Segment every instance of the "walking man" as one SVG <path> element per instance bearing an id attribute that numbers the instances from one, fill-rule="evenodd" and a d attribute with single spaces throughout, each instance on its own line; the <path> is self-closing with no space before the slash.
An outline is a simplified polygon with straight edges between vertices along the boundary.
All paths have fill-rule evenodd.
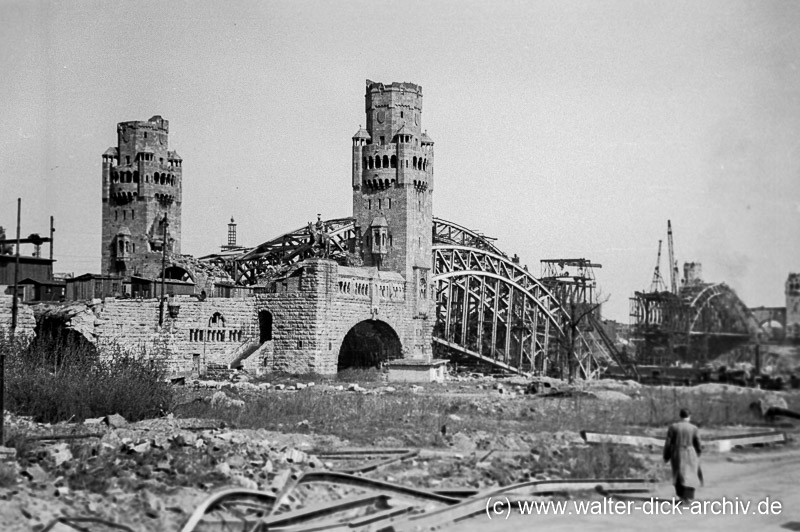
<path id="1" fill-rule="evenodd" d="M 671 462 L 673 477 L 673 483 L 675 487 L 677 497 L 685 503 L 691 502 L 694 497 L 696 488 L 700 485 L 702 480 L 699 463 L 699 457 L 701 453 L 701 445 L 698 428 L 690 422 L 690 415 L 687 409 L 680 409 L 680 420 L 669 427 L 663 452 L 664 463 Z"/>

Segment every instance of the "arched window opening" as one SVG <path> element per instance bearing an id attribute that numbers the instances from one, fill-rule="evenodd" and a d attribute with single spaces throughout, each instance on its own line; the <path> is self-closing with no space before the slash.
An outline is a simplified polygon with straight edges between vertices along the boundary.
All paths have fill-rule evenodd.
<path id="1" fill-rule="evenodd" d="M 209 327 L 225 327 L 225 319 L 223 315 L 219 312 L 215 312 L 209 319 L 208 324 Z"/>
<path id="2" fill-rule="evenodd" d="M 272 336 L 273 316 L 271 312 L 267 310 L 262 310 L 258 312 L 259 325 L 260 339 L 260 343 L 272 340 Z"/>
<path id="3" fill-rule="evenodd" d="M 139 174 L 138 170 L 133 172 L 133 182 L 135 183 L 139 183 Z"/>
<path id="4" fill-rule="evenodd" d="M 381 168 L 381 158 L 380 156 L 376 156 L 375 159 L 375 168 Z"/>
<path id="5" fill-rule="evenodd" d="M 415 169 L 417 169 L 417 158 L 415 155 L 413 158 L 412 167 Z"/>
<path id="6" fill-rule="evenodd" d="M 368 160 L 368 167 L 369 169 L 373 169 L 374 167 L 374 161 L 372 156 L 370 156 Z"/>
<path id="7" fill-rule="evenodd" d="M 389 159 L 388 155 L 384 155 L 383 158 L 383 166 L 384 168 L 388 168 L 389 166 Z"/>
<path id="8" fill-rule="evenodd" d="M 392 235 L 389 235 L 389 247 L 392 247 L 393 245 L 393 239 Z"/>
<path id="9" fill-rule="evenodd" d="M 380 210 L 382 207 L 382 199 L 378 199 L 378 209 Z"/>
<path id="10" fill-rule="evenodd" d="M 367 157 L 363 157 L 362 169 L 363 168 L 367 168 L 368 166 Z"/>
<path id="11" fill-rule="evenodd" d="M 396 168 L 397 166 L 397 159 L 396 155 L 392 155 L 390 160 L 390 164 L 391 168 Z"/>
<path id="12" fill-rule="evenodd" d="M 392 205 L 392 199 L 390 198 L 388 198 L 388 209 L 391 209 Z"/>

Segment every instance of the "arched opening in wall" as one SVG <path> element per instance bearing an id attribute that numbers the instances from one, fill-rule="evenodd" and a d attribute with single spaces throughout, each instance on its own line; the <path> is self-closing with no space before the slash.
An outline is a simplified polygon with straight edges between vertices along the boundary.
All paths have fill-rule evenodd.
<path id="1" fill-rule="evenodd" d="M 176 265 L 171 265 L 165 269 L 165 273 L 164 278 L 167 279 L 177 280 L 187 282 L 193 282 L 193 279 L 191 275 L 188 271 L 181 267 Z"/>
<path id="2" fill-rule="evenodd" d="M 225 318 L 220 312 L 216 312 L 209 318 L 208 327 L 225 327 Z"/>
<path id="3" fill-rule="evenodd" d="M 376 156 L 375 159 L 375 168 L 381 168 L 381 158 L 380 156 Z"/>
<path id="4" fill-rule="evenodd" d="M 259 327 L 260 337 L 260 344 L 272 340 L 272 331 L 273 317 L 271 312 L 267 310 L 261 310 L 258 314 Z"/>
<path id="5" fill-rule="evenodd" d="M 389 166 L 389 157 L 386 155 L 384 155 L 383 158 L 383 166 L 384 168 L 388 168 Z"/>
<path id="6" fill-rule="evenodd" d="M 397 159 L 396 155 L 392 155 L 390 162 L 391 168 L 397 168 Z"/>
<path id="7" fill-rule="evenodd" d="M 72 317 L 67 311 L 54 311 L 52 315 L 37 317 L 34 338 L 27 348 L 27 353 L 33 357 L 27 359 L 34 364 L 38 363 L 50 371 L 56 370 L 60 365 L 89 365 L 98 360 L 99 356 L 95 345 L 82 334 L 68 326 Z"/>
<path id="8" fill-rule="evenodd" d="M 780 341 L 784 340 L 785 336 L 785 332 L 784 327 L 782 323 L 776 320 L 769 320 L 761 324 L 760 324 L 763 329 L 768 335 L 769 340 L 776 341 Z"/>
<path id="9" fill-rule="evenodd" d="M 401 358 L 402 354 L 401 342 L 397 334 L 391 326 L 384 322 L 376 320 L 363 320 L 350 329 L 344 338 L 339 353 L 337 369 L 341 371 L 350 368 L 363 368 L 378 367 L 381 363 L 394 359 Z"/>

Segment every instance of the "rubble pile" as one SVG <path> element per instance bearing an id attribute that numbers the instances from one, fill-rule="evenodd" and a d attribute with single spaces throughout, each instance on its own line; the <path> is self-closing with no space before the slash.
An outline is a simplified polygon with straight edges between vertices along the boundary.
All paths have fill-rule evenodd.
<path id="1" fill-rule="evenodd" d="M 10 435 L 9 442 L 17 448 L 16 460 L 2 464 L 7 474 L 0 474 L 0 518 L 4 532 L 37 530 L 58 517 L 96 516 L 127 525 L 137 530 L 177 530 L 180 524 L 209 493 L 217 488 L 236 486 L 259 491 L 277 492 L 290 476 L 321 469 L 324 465 L 311 453 L 312 445 L 338 446 L 344 443 L 333 437 L 311 439 L 307 436 L 273 433 L 263 430 L 229 430 L 223 427 L 211 427 L 207 420 L 178 420 L 170 417 L 128 424 L 118 415 L 80 424 L 43 425 L 24 418 L 7 415 L 6 426 Z"/>

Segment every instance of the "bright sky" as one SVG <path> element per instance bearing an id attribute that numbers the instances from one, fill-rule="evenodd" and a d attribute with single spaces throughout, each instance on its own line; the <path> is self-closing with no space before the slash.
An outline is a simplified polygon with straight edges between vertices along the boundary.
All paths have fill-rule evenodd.
<path id="1" fill-rule="evenodd" d="M 48 232 L 50 215 L 56 217 L 56 272 L 100 272 L 101 154 L 116 142 L 116 123 L 161 115 L 170 121 L 170 147 L 183 156 L 183 252 L 202 257 L 225 243 L 228 218 L 236 217 L 240 243 L 253 245 L 304 225 L 321 213 L 324 219 L 351 215 L 351 138 L 364 119 L 365 80 L 415 82 L 424 88 L 422 124 L 436 143 L 434 215 L 497 237 L 498 246 L 539 273 L 539 259 L 587 257 L 604 266 L 596 272 L 602 293 L 610 296 L 605 316 L 627 322 L 629 296 L 650 285 L 659 239 L 665 240 L 662 268 L 666 273 L 666 225 L 672 219 L 677 260 L 702 262 L 705 280 L 729 283 L 749 306 L 783 306 L 785 277 L 800 266 L 800 3 L 792 0 L 667 1 L 619 0 L 377 2 L 269 1 L 63 1 L 0 0 L 0 186 L 0 225 L 13 229 L 17 196 L 23 199 L 22 235 Z"/>

